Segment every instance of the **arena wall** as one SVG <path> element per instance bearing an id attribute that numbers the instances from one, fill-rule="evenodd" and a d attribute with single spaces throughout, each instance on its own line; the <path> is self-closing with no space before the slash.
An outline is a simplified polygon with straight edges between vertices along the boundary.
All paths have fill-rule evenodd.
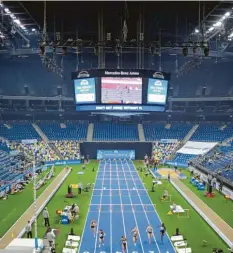
<path id="1" fill-rule="evenodd" d="M 143 160 L 145 155 L 146 154 L 150 155 L 152 151 L 152 143 L 146 142 L 84 142 L 80 144 L 80 149 L 82 154 L 87 155 L 89 155 L 90 159 L 96 159 L 97 157 L 97 150 L 106 150 L 104 149 L 111 150 L 135 150 L 135 159 L 138 160 Z"/>

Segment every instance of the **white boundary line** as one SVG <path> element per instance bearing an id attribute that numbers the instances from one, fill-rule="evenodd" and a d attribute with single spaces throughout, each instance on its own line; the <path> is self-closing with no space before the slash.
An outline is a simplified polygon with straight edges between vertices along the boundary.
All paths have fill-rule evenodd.
<path id="1" fill-rule="evenodd" d="M 98 214 L 97 227 L 97 233 L 99 230 L 99 223 L 100 219 L 101 209 L 100 209 Z M 96 253 L 96 252 L 97 248 L 96 250 L 97 244 L 97 243 L 99 235 L 96 235 L 95 242 L 95 244 L 94 253 Z M 104 195 L 101 195 L 100 200 L 100 206 L 102 202 L 102 196 Z M 106 164 L 104 164 L 104 171 L 105 173 Z M 104 179 L 102 182 L 102 189 L 104 184 Z M 100 162 L 99 169 L 101 164 Z M 89 210 L 88 211 L 89 213 Z"/>
<path id="2" fill-rule="evenodd" d="M 44 208 L 46 205 L 50 200 L 56 192 L 61 185 L 65 180 L 71 171 L 71 169 L 69 169 L 60 182 L 45 201 L 38 210 L 36 214 L 36 218 Z M 33 202 L 25 211 L 17 220 L 8 230 L 8 231 L 12 229 L 19 220 L 22 219 L 22 218 L 29 208 L 31 208 L 34 204 Z M 17 238 L 21 238 L 24 235 L 25 231 L 25 227 L 17 236 Z M 45 192 L 50 185 L 49 184 L 46 188 L 38 198 Z M 29 221 L 32 223 L 34 222 L 35 218 L 35 217 L 31 217 L 33 218 Z M 0 240 L 0 244 L 1 242 L 1 240 L 5 237 L 8 232 L 3 235 L 3 236 Z M 56 176 L 59 176 L 61 172 Z M 52 180 L 51 184 L 53 182 Z M 55 178 L 54 179 L 55 181 Z M 37 200 L 38 202 L 38 199 Z"/>
<path id="3" fill-rule="evenodd" d="M 112 242 L 112 210 L 110 210 L 110 253 L 112 253 L 112 245 L 113 247 Z M 112 190 L 110 188 L 110 204 L 112 204 L 112 196 L 111 198 L 112 193 L 111 195 Z M 110 187 L 111 185 L 111 171 L 110 173 Z M 111 161 L 110 163 L 110 169 L 111 167 Z"/>
<path id="4" fill-rule="evenodd" d="M 89 207 L 87 212 L 86 219 L 85 220 L 83 229 L 80 242 L 78 252 L 80 252 L 80 250 L 81 246 L 84 233 L 87 223 L 88 216 L 89 212 L 89 208 L 91 207 Z M 90 203 L 91 203 L 93 196 L 93 192 L 95 191 L 92 191 L 91 200 L 90 198 Z M 96 176 L 96 178 L 99 170 L 100 164 L 100 163 L 99 163 L 97 172 Z"/>
<path id="5" fill-rule="evenodd" d="M 162 223 L 162 222 L 159 215 L 158 214 L 156 210 L 150 197 L 148 193 L 148 195 L 149 199 L 154 208 L 154 210 L 157 216 L 161 223 Z M 169 240 L 172 247 L 174 251 L 174 253 L 176 252 L 176 249 L 174 247 L 174 245 L 173 245 L 169 236 L 167 233 L 167 232 L 166 230 L 166 234 L 168 238 L 168 240 Z M 131 160 L 131 164 L 137 173 L 139 178 L 140 178 L 140 177 L 137 170 L 136 169 L 132 161 Z M 142 179 L 141 181 L 144 187 L 144 185 Z M 130 169 L 129 163 L 128 166 Z M 159 251 L 160 253 L 160 250 Z"/>
<path id="6" fill-rule="evenodd" d="M 233 242 L 227 238 L 221 230 L 213 223 L 211 221 L 194 203 L 191 199 L 189 199 L 187 195 L 171 180 L 171 183 L 173 186 L 185 199 L 196 211 L 209 225 L 226 243 L 226 244 L 230 246 L 230 247 L 233 246 Z M 218 217 L 224 221 L 225 223 L 226 224 L 231 228 L 224 220 L 215 213 Z M 203 206 L 204 205 L 210 209 L 205 203 L 201 200 L 203 202 Z M 200 198 L 194 194 L 196 193 L 192 193 L 198 198 Z M 191 191 L 187 186 L 186 187 Z M 212 211 L 214 212 L 213 209 Z"/>
<path id="7" fill-rule="evenodd" d="M 132 212 L 134 217 L 135 223 L 137 227 L 137 229 L 139 229 L 136 216 L 135 217 L 135 213 L 133 209 L 132 208 Z M 144 249 L 140 233 L 140 231 L 138 230 L 140 242 L 141 242 L 141 245 L 143 253 L 145 252 Z M 130 201 L 130 202 L 133 207 L 132 201 L 131 194 L 130 196 L 130 192 L 128 189 L 128 194 Z M 126 185 L 127 183 L 127 187 L 129 190 L 127 180 L 125 176 Z M 121 162 L 122 171 L 124 172 L 124 168 Z"/>
<path id="8" fill-rule="evenodd" d="M 125 222 L 123 212 L 123 210 L 121 210 L 123 225 L 124 235 L 127 236 L 125 226 Z M 122 198 L 120 194 L 120 199 L 121 207 L 123 205 Z M 117 172 L 117 179 L 118 177 L 118 166 L 116 162 Z M 126 244 L 126 252 L 128 252 L 128 244 Z M 120 184 L 118 181 L 119 189 L 120 191 Z"/>
<path id="9" fill-rule="evenodd" d="M 96 190 L 101 191 L 105 190 L 108 191 L 106 190 L 113 191 L 119 191 L 119 189 L 113 189 L 109 188 L 107 189 L 93 189 Z M 121 190 L 128 191 L 136 191 L 137 189 L 136 188 L 134 189 L 128 189 L 124 188 L 126 189 L 122 188 Z M 142 189 L 138 189 L 139 192 L 140 191 L 146 191 L 146 192 L 148 191 L 144 188 Z"/>

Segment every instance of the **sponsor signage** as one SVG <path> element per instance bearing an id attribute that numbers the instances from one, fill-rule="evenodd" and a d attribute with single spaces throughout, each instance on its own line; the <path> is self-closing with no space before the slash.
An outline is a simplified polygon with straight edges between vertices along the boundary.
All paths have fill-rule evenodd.
<path id="1" fill-rule="evenodd" d="M 187 154 L 196 155 L 203 155 L 207 153 L 212 149 L 219 143 L 215 142 L 200 142 L 188 141 L 182 148 L 177 151 L 177 153 Z"/>
<path id="2" fill-rule="evenodd" d="M 86 78 L 93 77 L 140 77 L 153 78 L 165 80 L 170 80 L 170 74 L 165 72 L 159 72 L 151 70 L 131 69 L 122 69 L 118 70 L 112 69 L 92 69 L 90 70 L 85 70 L 74 72 L 72 74 L 72 79 Z"/>

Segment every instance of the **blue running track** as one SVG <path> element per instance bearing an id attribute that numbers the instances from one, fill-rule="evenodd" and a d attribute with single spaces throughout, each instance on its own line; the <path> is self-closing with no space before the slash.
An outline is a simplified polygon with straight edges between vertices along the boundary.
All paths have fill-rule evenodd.
<path id="1" fill-rule="evenodd" d="M 79 253 L 120 253 L 122 252 L 120 240 L 122 235 L 126 235 L 128 240 L 127 249 L 127 253 L 176 253 L 167 234 L 164 237 L 164 241 L 162 244 L 160 237 L 159 226 L 161 223 L 160 219 L 138 174 L 132 162 L 133 161 L 112 161 L 101 161 L 99 167 L 96 181 L 90 205 L 84 230 L 79 249 Z M 106 234 L 104 245 L 99 248 L 98 236 L 94 237 L 90 228 L 90 224 L 91 220 L 96 220 L 98 224 L 97 230 L 102 228 Z M 137 245 L 134 246 L 130 232 L 136 225 L 139 230 L 139 235 Z M 146 230 L 149 223 L 154 229 L 154 234 L 151 245 L 150 243 L 149 245 Z"/>

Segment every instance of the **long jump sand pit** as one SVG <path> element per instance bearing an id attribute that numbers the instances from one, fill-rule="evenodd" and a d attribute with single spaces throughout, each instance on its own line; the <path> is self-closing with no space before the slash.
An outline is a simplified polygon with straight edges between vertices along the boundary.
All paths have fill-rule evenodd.
<path id="1" fill-rule="evenodd" d="M 176 171 L 173 169 L 165 168 L 161 168 L 157 170 L 157 174 L 158 172 L 162 177 L 163 178 L 168 178 L 168 174 L 170 173 L 170 177 L 173 178 L 180 178 L 180 174 L 178 170 Z"/>

